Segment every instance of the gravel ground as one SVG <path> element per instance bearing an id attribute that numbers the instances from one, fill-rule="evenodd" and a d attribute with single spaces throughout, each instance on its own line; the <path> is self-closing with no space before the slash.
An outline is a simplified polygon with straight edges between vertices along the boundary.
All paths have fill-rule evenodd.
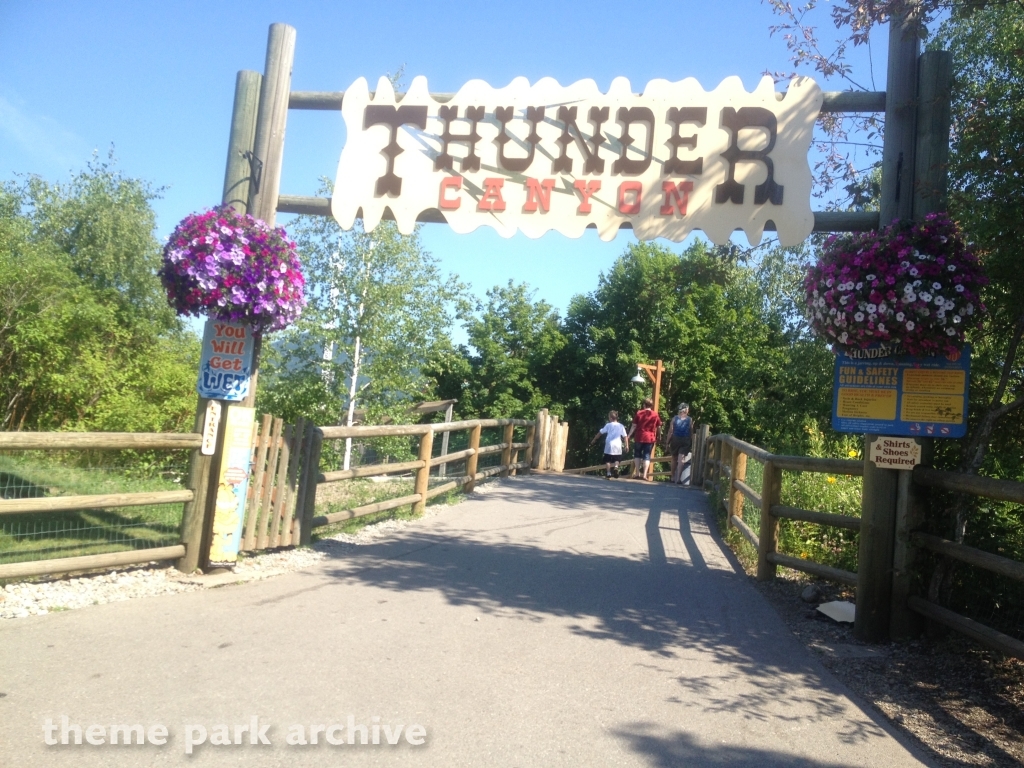
<path id="1" fill-rule="evenodd" d="M 917 742 L 918 746 L 940 766 L 990 766 L 998 768 L 1024 765 L 1024 662 L 994 653 L 953 632 L 943 637 L 900 644 L 866 645 L 853 638 L 852 625 L 833 622 L 800 598 L 801 592 L 812 582 L 792 573 L 768 583 L 753 582 L 795 633 L 841 681 Z M 853 600 L 853 595 L 847 588 L 819 583 L 823 600 Z"/>
<path id="2" fill-rule="evenodd" d="M 15 619 L 136 598 L 213 588 L 229 584 L 261 579 L 305 568 L 324 558 L 328 552 L 336 553 L 350 547 L 364 545 L 389 535 L 415 521 L 392 519 L 364 527 L 355 534 L 338 533 L 316 541 L 312 548 L 301 549 L 287 548 L 241 557 L 233 571 L 202 576 L 187 576 L 163 563 L 127 567 L 96 574 L 44 577 L 31 581 L 8 584 L 0 589 L 0 619 Z M 428 506 L 423 517 L 428 518 L 438 514 L 449 505 Z M 501 481 L 497 480 L 477 487 L 477 492 L 488 492 Z"/>

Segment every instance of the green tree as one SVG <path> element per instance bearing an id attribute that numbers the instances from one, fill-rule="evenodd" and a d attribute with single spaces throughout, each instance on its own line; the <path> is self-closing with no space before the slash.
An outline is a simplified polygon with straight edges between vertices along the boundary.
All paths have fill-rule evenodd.
<path id="1" fill-rule="evenodd" d="M 795 402 L 787 387 L 802 374 L 790 359 L 791 343 L 800 335 L 792 312 L 764 300 L 766 287 L 781 292 L 785 262 L 781 257 L 757 267 L 740 262 L 743 255 L 734 247 L 717 248 L 697 241 L 680 254 L 654 243 L 631 244 L 606 275 L 601 275 L 596 292 L 573 299 L 563 327 L 569 341 L 555 362 L 564 377 L 555 390 L 567 405 L 569 420 L 581 427 L 574 431 L 574 450 L 581 451 L 581 441 L 600 425 L 609 409 L 630 413 L 651 390 L 629 383 L 639 362 L 665 361 L 661 406 L 663 420 L 678 401 L 689 401 L 696 420 L 753 441 L 777 443 L 786 430 L 776 414 L 780 403 L 794 404 L 798 423 L 808 411 L 808 404 Z M 792 293 L 793 269 L 784 288 Z M 810 405 L 820 408 L 820 395 Z"/>
<path id="2" fill-rule="evenodd" d="M 150 203 L 157 194 L 146 183 L 121 175 L 110 160 L 94 161 L 67 184 L 52 184 L 38 177 L 0 184 L 0 384 L 4 429 L 178 430 L 188 425 L 193 409 L 198 340 L 184 332 L 168 308 L 155 272 L 160 250 L 153 232 L 154 215 Z"/>
<path id="3" fill-rule="evenodd" d="M 565 346 L 565 338 L 560 329 L 558 313 L 545 301 L 533 301 L 534 292 L 525 284 L 515 284 L 510 280 L 506 287 L 496 286 L 488 291 L 486 304 L 478 303 L 475 314 L 465 321 L 470 348 L 463 347 L 457 354 L 447 353 L 436 356 L 432 368 L 441 397 L 459 398 L 458 412 L 463 417 L 529 418 L 546 406 L 560 413 L 560 407 L 550 399 L 555 373 L 552 367 L 552 359 Z"/>
<path id="4" fill-rule="evenodd" d="M 296 328 L 279 336 L 269 348 L 260 389 L 260 408 L 289 418 L 301 414 L 322 424 L 351 423 L 356 407 L 367 409 L 371 421 L 387 416 L 394 420 L 403 420 L 410 403 L 431 397 L 433 381 L 424 371 L 426 364 L 450 348 L 449 329 L 454 315 L 463 301 L 463 287 L 454 276 L 443 277 L 434 258 L 422 249 L 418 235 L 403 236 L 392 222 L 382 222 L 370 233 L 357 228 L 345 233 L 332 218 L 298 217 L 291 230 L 300 251 L 307 282 L 308 306 Z"/>

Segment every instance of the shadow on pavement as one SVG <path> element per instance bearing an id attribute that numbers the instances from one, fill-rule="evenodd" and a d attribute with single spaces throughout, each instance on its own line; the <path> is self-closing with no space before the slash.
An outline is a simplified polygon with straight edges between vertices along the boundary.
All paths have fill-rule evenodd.
<path id="1" fill-rule="evenodd" d="M 545 622 L 557 617 L 579 636 L 643 649 L 666 662 L 664 673 L 679 675 L 668 662 L 709 654 L 716 663 L 697 665 L 713 673 L 677 678 L 679 695 L 669 699 L 683 708 L 699 707 L 701 711 L 740 713 L 746 720 L 806 723 L 828 720 L 843 743 L 854 744 L 886 733 L 860 712 L 853 718 L 843 691 L 791 636 L 772 609 L 748 583 L 727 549 L 720 544 L 703 494 L 656 484 L 619 483 L 578 478 L 533 478 L 496 488 L 471 503 L 499 503 L 509 514 L 489 515 L 479 528 L 458 528 L 458 524 L 416 527 L 393 539 L 365 546 L 329 548 L 325 582 L 266 601 L 288 600 L 300 592 L 319 590 L 355 582 L 404 593 L 435 591 L 450 604 L 525 622 Z M 640 731 L 626 735 L 638 749 L 664 759 L 664 765 L 689 765 L 694 746 L 678 736 L 662 738 Z M 603 551 L 587 525 L 645 530 L 647 542 L 620 553 Z M 756 752 L 723 755 L 722 763 L 772 765 L 770 756 Z M 552 545 L 552 537 L 567 529 L 577 529 L 561 538 L 574 544 Z M 678 558 L 667 557 L 664 541 L 677 544 Z M 799 704 L 794 704 L 793 687 L 801 688 Z M 708 555 L 715 555 L 716 567 L 709 566 Z M 620 516 L 636 517 L 634 526 Z"/>

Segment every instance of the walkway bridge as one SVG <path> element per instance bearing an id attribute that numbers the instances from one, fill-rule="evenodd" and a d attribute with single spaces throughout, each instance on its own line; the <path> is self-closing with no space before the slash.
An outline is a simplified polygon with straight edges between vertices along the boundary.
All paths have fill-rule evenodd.
<path id="1" fill-rule="evenodd" d="M 325 558 L 315 567 L 260 582 L 45 615 L 0 625 L 0 736 L 5 764 L 51 766 L 227 765 L 594 766 L 904 766 L 926 764 L 873 711 L 853 698 L 794 637 L 751 584 L 719 537 L 704 493 L 661 484 L 544 474 L 496 479 L 456 506 L 428 508 L 426 516 L 368 546 L 322 541 Z M 45 746 L 42 725 L 49 716 L 59 725 L 63 715 L 82 727 L 133 724 L 167 726 L 167 745 Z M 426 733 L 423 745 L 357 742 L 376 725 L 422 725 Z M 214 744 L 217 725 L 248 725 L 255 716 L 268 743 Z M 297 726 L 323 725 L 318 744 L 288 745 L 288 734 Z M 201 724 L 210 737 L 186 756 L 186 738 L 197 741 Z"/>

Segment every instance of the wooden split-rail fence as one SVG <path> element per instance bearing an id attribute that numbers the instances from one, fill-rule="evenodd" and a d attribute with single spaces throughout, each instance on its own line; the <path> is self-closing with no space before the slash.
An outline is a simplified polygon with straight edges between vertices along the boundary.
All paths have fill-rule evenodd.
<path id="1" fill-rule="evenodd" d="M 406 506 L 421 513 L 429 499 L 459 489 L 470 493 L 479 481 L 492 476 L 509 476 L 533 469 L 559 471 L 564 464 L 568 425 L 544 410 L 536 420 L 510 419 L 477 419 L 433 424 L 319 427 L 300 418 L 293 426 L 268 414 L 254 426 L 252 467 L 248 487 L 240 551 L 250 551 L 309 543 L 314 529 Z M 194 488 L 169 491 L 0 499 L 0 516 L 105 509 L 177 503 L 183 506 L 180 544 L 76 557 L 42 559 L 0 565 L 0 579 L 6 580 L 131 565 L 156 561 L 203 562 L 201 557 L 186 558 L 187 551 L 200 552 L 208 547 L 212 523 L 212 506 L 197 500 Z M 201 434 L 133 433 L 0 433 L 0 452 L 41 451 L 199 450 L 203 442 Z M 411 461 L 374 464 L 322 473 L 319 465 L 323 441 L 350 438 L 358 440 L 398 436 L 419 437 L 418 457 Z M 317 488 L 357 478 L 411 474 L 413 478 L 413 494 L 316 515 Z M 456 432 L 468 432 L 467 448 L 450 453 L 445 438 L 439 455 L 433 455 L 434 435 L 445 437 Z M 465 464 L 464 475 L 444 475 L 444 468 Z M 497 455 L 500 464 L 480 468 L 480 458 Z M 502 430 L 496 442 L 482 439 L 485 430 Z"/>
<path id="2" fill-rule="evenodd" d="M 863 476 L 864 461 L 774 454 L 724 433 L 703 440 L 695 454 L 695 476 L 706 489 L 721 492 L 727 524 L 736 528 L 758 552 L 757 579 L 772 580 L 779 565 L 857 588 L 855 633 L 868 640 L 879 635 L 903 640 L 918 634 L 922 617 L 955 630 L 1005 654 L 1024 659 L 1024 642 L 956 613 L 916 593 L 914 566 L 921 550 L 926 550 L 1024 583 L 1024 563 L 920 531 L 926 512 L 925 489 L 934 488 L 1024 505 L 1024 483 L 993 479 L 938 470 L 924 465 L 899 473 L 894 531 L 867 531 L 873 518 L 833 514 L 783 505 L 781 498 L 782 472 L 791 471 Z M 785 518 L 860 532 L 859 569 L 855 573 L 779 552 L 779 524 Z M 757 492 L 746 483 L 747 458 L 764 463 L 761 492 Z M 745 499 L 761 511 L 759 529 L 756 533 L 742 519 Z M 890 544 L 883 554 L 873 551 L 880 541 Z"/>

